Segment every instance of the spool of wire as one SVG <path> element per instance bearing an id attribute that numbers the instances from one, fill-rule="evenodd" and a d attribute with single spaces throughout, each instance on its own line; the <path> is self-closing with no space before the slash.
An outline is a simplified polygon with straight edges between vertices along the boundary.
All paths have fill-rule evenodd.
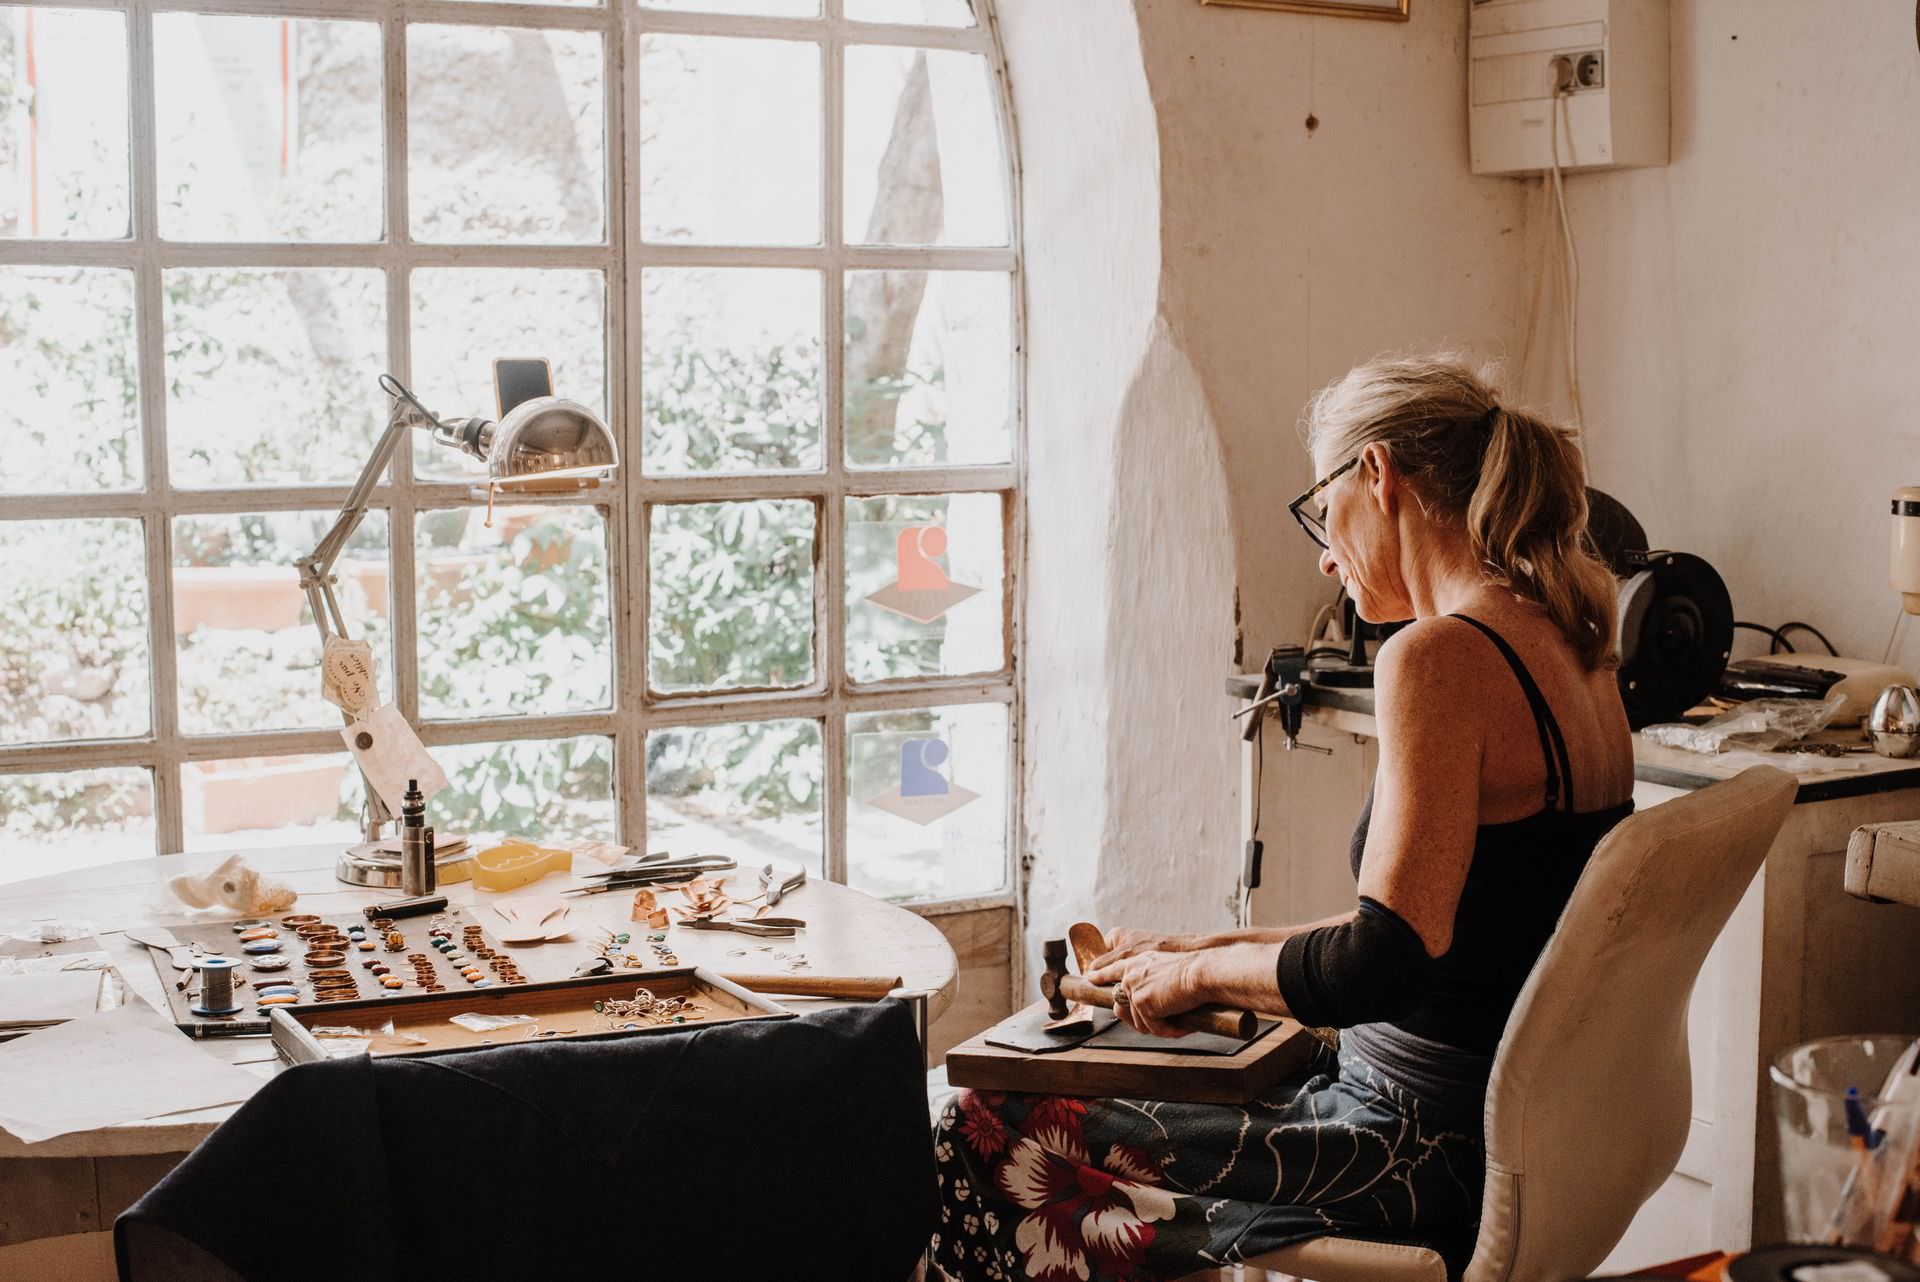
<path id="1" fill-rule="evenodd" d="M 233 958 L 214 955 L 197 957 L 194 962 L 201 984 L 199 1001 L 191 1009 L 193 1014 L 204 1017 L 215 1017 L 236 1014 L 241 1010 L 234 997 L 233 972 L 241 963 Z"/>

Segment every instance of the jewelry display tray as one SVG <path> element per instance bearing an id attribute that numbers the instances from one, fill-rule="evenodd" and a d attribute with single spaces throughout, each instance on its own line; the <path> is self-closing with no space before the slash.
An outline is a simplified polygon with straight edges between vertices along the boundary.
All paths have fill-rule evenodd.
<path id="1" fill-rule="evenodd" d="M 180 943 L 198 952 L 232 957 L 247 963 L 235 971 L 235 979 L 245 975 L 248 983 L 235 989 L 240 1012 L 226 1016 L 198 1016 L 191 1011 L 196 999 L 177 983 L 190 973 L 172 969 L 163 951 L 147 949 L 160 979 L 173 1023 L 195 1038 L 268 1034 L 271 1025 L 254 1001 L 254 985 L 264 981 L 294 981 L 304 1000 L 313 996 L 303 941 L 280 921 L 286 914 L 273 914 L 261 920 L 280 932 L 276 937 L 291 960 L 285 968 L 264 973 L 255 969 L 228 921 L 167 927 Z M 411 977 L 412 965 L 406 959 L 410 953 L 425 953 L 433 965 L 438 982 L 452 994 L 476 991 L 457 969 L 454 962 L 429 945 L 430 919 L 423 916 L 402 919 L 395 924 L 407 942 L 403 950 L 391 952 L 363 914 L 326 914 L 321 920 L 344 930 L 350 923 L 366 927 L 368 939 L 376 942 L 373 950 L 348 949 L 341 965 L 353 974 L 357 991 L 375 1004 L 390 1005 L 409 996 L 429 996 L 410 986 L 390 996 L 363 964 L 370 959 L 382 961 L 403 978 Z M 432 921 L 444 920 L 461 940 L 468 925 L 478 924 L 471 913 L 456 905 Z M 483 945 L 511 957 L 514 953 L 482 930 Z M 317 1005 L 337 1007 L 354 1003 L 338 1001 Z M 485 961 L 477 963 L 492 975 Z"/>
<path id="2" fill-rule="evenodd" d="M 294 1064 L 328 1059 L 327 1040 L 313 1035 L 312 1028 L 341 1026 L 381 1029 L 390 1021 L 395 1032 L 427 1039 L 427 1045 L 412 1044 L 397 1037 L 375 1036 L 365 1050 L 372 1055 L 428 1056 L 537 1041 L 598 1040 L 676 1032 L 743 1020 L 794 1018 L 794 1012 L 700 967 L 674 968 L 437 993 L 409 992 L 389 998 L 287 1005 L 271 1010 L 271 1037 L 281 1057 Z M 656 1024 L 634 1019 L 639 1028 L 614 1027 L 594 1007 L 595 1001 L 632 999 L 640 987 L 663 999 L 683 996 L 704 1004 L 714 1013 L 682 1023 Z M 452 1023 L 451 1016 L 469 1012 L 490 1015 L 532 1015 L 537 1022 L 478 1033 Z M 529 1040 L 528 1032 L 556 1030 L 552 1036 Z"/>

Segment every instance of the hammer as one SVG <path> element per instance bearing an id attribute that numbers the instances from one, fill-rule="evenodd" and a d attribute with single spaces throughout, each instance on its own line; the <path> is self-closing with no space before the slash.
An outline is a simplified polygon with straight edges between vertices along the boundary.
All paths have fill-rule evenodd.
<path id="1" fill-rule="evenodd" d="M 1069 1003 L 1073 1001 L 1113 1009 L 1113 988 L 1092 984 L 1082 977 L 1067 972 L 1067 942 L 1061 938 L 1043 943 L 1044 971 L 1039 980 L 1041 992 L 1048 1000 L 1050 1018 L 1061 1019 L 1069 1013 Z M 1167 1018 L 1165 1022 L 1190 1031 L 1209 1033 L 1244 1041 L 1254 1036 L 1257 1024 L 1255 1015 L 1249 1011 L 1232 1009 L 1215 1004 L 1206 1004 Z"/>

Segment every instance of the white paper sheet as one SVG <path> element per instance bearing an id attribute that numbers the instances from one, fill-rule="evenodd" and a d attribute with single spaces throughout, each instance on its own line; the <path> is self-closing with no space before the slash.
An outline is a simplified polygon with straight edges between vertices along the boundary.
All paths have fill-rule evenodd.
<path id="1" fill-rule="evenodd" d="M 245 1100 L 264 1083 L 261 1077 L 212 1057 L 150 1007 L 138 1001 L 0 1044 L 0 1126 L 29 1144 L 64 1134 Z"/>
<path id="2" fill-rule="evenodd" d="M 98 1008 L 103 972 L 78 970 L 16 975 L 0 975 L 0 1028 L 49 1025 L 90 1015 Z"/>
<path id="3" fill-rule="evenodd" d="M 393 815 L 399 816 L 409 780 L 417 780 L 423 796 L 429 799 L 448 784 L 445 775 L 395 705 L 387 704 L 375 709 L 366 719 L 354 721 L 341 732 L 358 765 Z"/>

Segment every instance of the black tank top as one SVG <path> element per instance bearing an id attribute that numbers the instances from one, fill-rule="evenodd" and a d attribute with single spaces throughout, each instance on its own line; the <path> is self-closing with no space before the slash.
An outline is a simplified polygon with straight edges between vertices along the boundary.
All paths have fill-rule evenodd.
<path id="1" fill-rule="evenodd" d="M 1419 1008 L 1397 1021 L 1352 1027 L 1342 1032 L 1342 1043 L 1426 1104 L 1479 1117 L 1494 1052 L 1522 987 L 1552 933 L 1596 845 L 1633 807 L 1631 800 L 1604 810 L 1578 813 L 1570 759 L 1557 721 L 1526 667 L 1504 637 L 1474 618 L 1452 615 L 1482 632 L 1509 663 L 1531 708 L 1546 764 L 1545 805 L 1533 815 L 1506 823 L 1480 826 L 1455 918 L 1451 947 L 1436 962 L 1435 982 Z M 1374 802 L 1371 791 L 1350 842 L 1350 864 L 1358 880 Z"/>

